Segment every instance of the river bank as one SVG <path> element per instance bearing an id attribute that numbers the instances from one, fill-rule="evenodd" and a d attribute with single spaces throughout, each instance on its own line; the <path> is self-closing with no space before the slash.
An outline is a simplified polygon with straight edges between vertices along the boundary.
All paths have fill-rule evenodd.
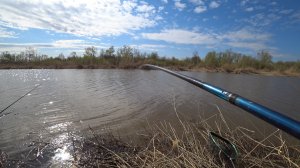
<path id="1" fill-rule="evenodd" d="M 60 144 L 55 144 L 45 141 L 34 141 L 27 153 L 23 153 L 24 157 L 15 160 L 0 150 L 0 167 L 45 167 L 49 166 L 80 167 L 178 167 L 291 167 L 299 168 L 300 160 L 299 146 L 294 146 L 288 145 L 282 137 L 281 131 L 277 130 L 263 139 L 256 139 L 253 135 L 253 131 L 240 127 L 230 130 L 221 113 L 216 121 L 217 128 L 214 133 L 221 136 L 221 139 L 211 136 L 212 127 L 206 121 L 210 119 L 204 119 L 196 123 L 181 121 L 182 133 L 178 133 L 171 124 L 165 123 L 152 123 L 146 130 L 130 137 L 139 137 L 139 144 L 135 141 L 125 140 L 110 133 L 104 134 L 96 134 L 92 128 L 89 129 L 90 134 L 90 138 L 78 138 L 69 132 L 68 142 L 63 142 Z M 226 142 L 222 138 L 227 139 Z"/>
<path id="2" fill-rule="evenodd" d="M 171 70 L 180 71 L 203 72 L 211 72 L 216 73 L 221 72 L 221 73 L 244 74 L 261 75 L 270 76 L 281 76 L 296 77 L 300 77 L 300 73 L 288 69 L 283 71 L 273 70 L 258 69 L 250 68 L 228 68 L 224 67 L 218 68 L 209 68 L 201 66 L 180 66 L 176 65 L 172 66 L 168 65 L 166 66 L 162 65 L 158 65 L 167 68 Z M 89 65 L 81 64 L 41 64 L 32 63 L 6 64 L 0 63 L 0 69 L 138 69 L 144 64 L 138 63 L 124 64 L 120 65 L 102 64 L 87 64 Z"/>

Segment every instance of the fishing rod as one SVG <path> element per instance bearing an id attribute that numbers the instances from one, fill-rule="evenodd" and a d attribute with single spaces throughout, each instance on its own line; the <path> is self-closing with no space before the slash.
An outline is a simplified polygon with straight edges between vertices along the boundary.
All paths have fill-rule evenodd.
<path id="1" fill-rule="evenodd" d="M 172 71 L 161 67 L 149 64 L 143 64 L 142 67 L 161 70 L 172 75 L 184 80 L 222 99 L 238 107 L 243 109 L 248 112 L 265 121 L 284 131 L 297 138 L 298 139 L 300 139 L 300 122 L 293 119 L 276 111 L 259 104 L 243 97 L 231 92 L 227 91 L 223 89 L 212 85 L 191 77 L 178 73 Z"/>
<path id="2" fill-rule="evenodd" d="M 13 102 L 8 106 L 2 110 L 1 110 L 0 114 L 1 114 L 9 108 L 20 100 L 33 91 L 38 87 L 41 85 L 39 84 L 37 85 L 32 89 L 25 94 L 23 95 Z M 10 114 L 8 113 L 6 114 L 5 115 Z M 0 117 L 4 116 L 3 115 L 1 116 Z"/>

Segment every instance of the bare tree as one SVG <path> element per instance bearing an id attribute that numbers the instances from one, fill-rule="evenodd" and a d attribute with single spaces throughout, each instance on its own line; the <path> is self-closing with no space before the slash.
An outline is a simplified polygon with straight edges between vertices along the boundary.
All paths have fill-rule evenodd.
<path id="1" fill-rule="evenodd" d="M 271 68 L 272 62 L 272 55 L 266 50 L 262 50 L 257 54 L 260 65 L 261 70 L 262 69 L 267 68 Z"/>
<path id="2" fill-rule="evenodd" d="M 192 63 L 195 65 L 199 64 L 201 61 L 200 57 L 197 51 L 196 50 L 193 54 L 192 58 L 191 59 Z"/>
<path id="3" fill-rule="evenodd" d="M 84 56 L 88 56 L 95 57 L 97 54 L 97 48 L 93 46 L 85 48 Z"/>
<path id="4" fill-rule="evenodd" d="M 113 46 L 112 46 L 105 51 L 105 56 L 107 57 L 111 57 L 109 58 L 114 57 L 114 54 L 115 50 Z"/>
<path id="5" fill-rule="evenodd" d="M 65 57 L 63 53 L 60 53 L 58 57 L 60 60 L 65 60 Z"/>
<path id="6" fill-rule="evenodd" d="M 73 58 L 76 58 L 77 57 L 77 53 L 73 51 L 74 52 L 71 52 L 69 56 Z"/>
<path id="7" fill-rule="evenodd" d="M 34 60 L 34 59 L 36 56 L 36 50 L 32 47 L 27 47 L 25 50 L 25 55 L 27 62 Z"/>

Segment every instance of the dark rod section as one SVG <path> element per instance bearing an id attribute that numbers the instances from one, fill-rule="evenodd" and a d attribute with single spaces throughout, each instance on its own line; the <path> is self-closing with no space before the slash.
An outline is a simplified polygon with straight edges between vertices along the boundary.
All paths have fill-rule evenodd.
<path id="1" fill-rule="evenodd" d="M 297 121 L 291 118 L 273 110 L 252 101 L 242 97 L 238 95 L 217 87 L 201 81 L 197 79 L 178 73 L 172 71 L 158 66 L 147 64 L 146 64 L 141 67 L 144 67 L 161 70 L 182 79 L 215 95 L 222 99 L 227 101 L 234 105 L 243 109 L 260 118 L 265 121 L 290 134 L 298 139 L 300 139 L 300 122 Z"/>

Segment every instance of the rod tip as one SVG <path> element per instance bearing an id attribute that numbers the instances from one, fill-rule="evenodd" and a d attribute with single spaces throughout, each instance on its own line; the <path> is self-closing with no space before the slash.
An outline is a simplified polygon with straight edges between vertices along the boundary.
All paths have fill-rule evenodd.
<path id="1" fill-rule="evenodd" d="M 152 70 L 153 68 L 147 64 L 144 64 L 142 65 L 138 68 L 145 70 Z"/>

